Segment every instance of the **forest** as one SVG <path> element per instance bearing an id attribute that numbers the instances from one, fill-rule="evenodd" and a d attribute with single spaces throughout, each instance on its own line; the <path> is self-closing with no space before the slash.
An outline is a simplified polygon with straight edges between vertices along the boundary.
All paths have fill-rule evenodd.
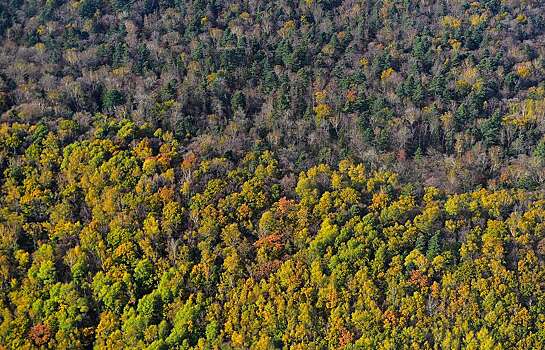
<path id="1" fill-rule="evenodd" d="M 264 349 L 542 349 L 545 339 L 545 3 L 535 0 L 0 0 L 0 350 L 9 349 Z"/>

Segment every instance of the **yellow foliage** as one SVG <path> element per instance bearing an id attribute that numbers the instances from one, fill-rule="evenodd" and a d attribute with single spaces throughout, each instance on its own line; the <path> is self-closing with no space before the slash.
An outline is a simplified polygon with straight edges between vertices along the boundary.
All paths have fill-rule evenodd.
<path id="1" fill-rule="evenodd" d="M 373 192 L 379 189 L 390 186 L 395 186 L 398 182 L 398 174 L 391 172 L 376 172 L 372 178 L 368 179 L 367 184 L 367 192 Z"/>
<path id="2" fill-rule="evenodd" d="M 121 66 L 112 70 L 112 74 L 116 77 L 121 78 L 129 74 L 130 72 L 130 68 L 127 66 Z"/>
<path id="3" fill-rule="evenodd" d="M 327 119 L 332 116 L 333 112 L 333 110 L 329 105 L 324 103 L 319 103 L 314 109 L 314 113 L 315 111 L 317 121 L 320 122 Z"/>
<path id="4" fill-rule="evenodd" d="M 527 22 L 527 18 L 524 14 L 520 14 L 515 18 L 516 20 L 516 21 L 522 24 Z"/>
<path id="5" fill-rule="evenodd" d="M 327 55 L 333 55 L 335 51 L 335 49 L 331 44 L 327 44 L 322 48 L 321 52 Z"/>
<path id="6" fill-rule="evenodd" d="M 343 174 L 347 173 L 348 171 L 354 167 L 354 165 L 352 161 L 347 159 L 344 159 L 340 161 L 338 165 L 339 172 Z"/>
<path id="7" fill-rule="evenodd" d="M 368 209 L 375 210 L 379 210 L 386 207 L 388 203 L 389 199 L 389 195 L 383 192 L 377 192 L 379 193 L 374 193 L 372 199 L 371 204 Z"/>
<path id="8" fill-rule="evenodd" d="M 437 271 L 441 270 L 444 266 L 446 262 L 446 258 L 441 255 L 439 255 L 435 257 L 432 262 L 433 268 Z"/>
<path id="9" fill-rule="evenodd" d="M 317 103 L 324 103 L 327 95 L 326 96 L 326 92 L 323 90 L 319 90 L 315 92 L 315 98 Z"/>
<path id="10" fill-rule="evenodd" d="M 21 249 L 20 249 L 15 252 L 15 258 L 17 261 L 19 266 L 24 268 L 25 267 L 27 266 L 30 260 L 30 254 L 27 252 Z"/>
<path id="11" fill-rule="evenodd" d="M 352 188 L 349 187 L 342 189 L 341 193 L 339 197 L 335 202 L 336 207 L 346 207 L 346 205 L 354 205 L 358 203 L 360 199 L 360 197 L 357 191 Z"/>
<path id="12" fill-rule="evenodd" d="M 527 78 L 532 74 L 533 68 L 532 63 L 530 62 L 525 62 L 523 63 L 517 64 L 515 70 L 516 70 L 516 74 L 521 78 Z"/>
<path id="13" fill-rule="evenodd" d="M 45 52 L 45 50 L 46 48 L 44 43 L 40 42 L 38 43 L 33 47 L 37 48 L 35 49 L 41 53 Z"/>
<path id="14" fill-rule="evenodd" d="M 487 210 L 490 216 L 495 217 L 499 217 L 501 214 L 503 209 L 505 209 L 514 203 L 514 198 L 512 194 L 505 190 L 501 190 L 496 192 L 488 193 L 482 196 L 481 199 L 483 209 Z"/>
<path id="15" fill-rule="evenodd" d="M 479 72 L 477 68 L 477 67 L 471 65 L 466 63 L 460 75 L 460 78 L 456 81 L 456 85 L 458 86 L 460 85 L 471 86 L 476 83 L 478 78 L 479 78 Z"/>
<path id="16" fill-rule="evenodd" d="M 466 193 L 461 195 L 453 195 L 448 198 L 444 205 L 445 211 L 448 215 L 453 216 L 459 215 L 461 211 L 466 207 L 464 205 L 468 200 Z"/>
<path id="17" fill-rule="evenodd" d="M 147 218 L 144 221 L 144 231 L 148 236 L 152 237 L 157 236 L 160 232 L 159 222 L 157 221 L 153 215 L 149 214 Z"/>
<path id="18" fill-rule="evenodd" d="M 354 186 L 355 185 L 365 185 L 366 179 L 366 170 L 364 165 L 363 164 L 359 164 L 357 165 L 351 165 L 348 170 L 348 175 Z"/>
<path id="19" fill-rule="evenodd" d="M 480 78 L 478 78 L 472 87 L 472 90 L 475 91 L 482 91 L 483 87 L 484 87 L 484 83 L 482 79 Z"/>
<path id="20" fill-rule="evenodd" d="M 150 175 L 156 172 L 157 166 L 157 162 L 155 158 L 151 157 L 149 158 L 148 158 L 143 162 L 142 169 L 144 173 Z"/>
<path id="21" fill-rule="evenodd" d="M 418 269 L 421 270 L 425 271 L 428 267 L 429 263 L 428 259 L 417 249 L 413 250 L 406 256 L 405 261 L 405 266 L 407 266 L 411 264 L 411 263 L 415 264 Z"/>
<path id="22" fill-rule="evenodd" d="M 381 73 L 381 80 L 383 81 L 391 77 L 395 71 L 393 68 L 390 67 L 386 69 Z"/>
<path id="23" fill-rule="evenodd" d="M 439 197 L 441 193 L 440 190 L 435 187 L 426 187 L 425 189 L 425 193 L 423 198 L 425 203 L 427 204 L 435 200 Z"/>
<path id="24" fill-rule="evenodd" d="M 462 43 L 459 40 L 455 39 L 449 39 L 448 41 L 454 51 L 458 51 L 461 47 Z"/>
<path id="25" fill-rule="evenodd" d="M 250 19 L 250 14 L 247 12 L 245 11 L 241 13 L 240 16 L 242 19 L 246 20 L 246 21 Z"/>
<path id="26" fill-rule="evenodd" d="M 235 249 L 232 249 L 232 252 L 224 259 L 223 266 L 227 272 L 231 273 L 235 273 L 237 270 L 239 266 L 240 262 L 240 258 L 238 254 Z"/>
<path id="27" fill-rule="evenodd" d="M 47 31 L 46 27 L 44 25 L 40 25 L 36 30 L 36 33 L 40 36 L 44 35 Z"/>
<path id="28" fill-rule="evenodd" d="M 215 82 L 218 78 L 218 73 L 216 72 L 214 72 L 207 75 L 207 80 L 209 84 Z"/>
<path id="29" fill-rule="evenodd" d="M 545 116 L 545 99 L 533 100 L 535 99 L 528 99 L 523 101 L 516 103 L 511 104 L 511 109 L 510 113 L 503 118 L 503 122 L 508 125 L 511 125 L 519 127 L 524 127 L 535 122 L 544 118 Z"/>
<path id="30" fill-rule="evenodd" d="M 231 336 L 231 340 L 235 346 L 240 347 L 242 347 L 244 343 L 244 339 L 243 335 L 235 331 L 236 332 L 233 332 Z"/>
<path id="31" fill-rule="evenodd" d="M 279 32 L 282 36 L 285 36 L 292 32 L 295 28 L 296 27 L 295 22 L 294 20 L 287 20 L 280 29 Z"/>
<path id="32" fill-rule="evenodd" d="M 343 179 L 342 175 L 336 172 L 335 171 L 332 175 L 331 180 L 332 187 L 335 189 L 341 189 L 342 187 L 342 179 Z"/>
<path id="33" fill-rule="evenodd" d="M 446 27 L 454 28 L 455 29 L 460 27 L 461 25 L 461 21 L 458 19 L 451 16 L 446 16 L 441 19 L 441 24 Z"/>
<path id="34" fill-rule="evenodd" d="M 473 26 L 477 26 L 486 21 L 487 17 L 485 13 L 484 13 L 480 15 L 475 14 L 470 17 L 470 24 Z"/>

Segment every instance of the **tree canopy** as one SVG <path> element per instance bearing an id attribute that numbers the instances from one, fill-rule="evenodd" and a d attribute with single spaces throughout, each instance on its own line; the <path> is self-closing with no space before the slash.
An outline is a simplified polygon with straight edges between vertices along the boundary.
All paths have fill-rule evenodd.
<path id="1" fill-rule="evenodd" d="M 0 349 L 385 349 L 541 349 L 545 336 L 545 3 L 539 1 L 491 0 L 307 0 L 303 1 L 147 0 L 0 0 Z"/>

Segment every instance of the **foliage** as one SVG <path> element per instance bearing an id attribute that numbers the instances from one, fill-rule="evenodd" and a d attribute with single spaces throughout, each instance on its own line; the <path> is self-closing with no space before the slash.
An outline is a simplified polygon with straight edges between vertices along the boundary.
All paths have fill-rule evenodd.
<path id="1" fill-rule="evenodd" d="M 18 139 L 2 138 L 0 152 L 9 155 L 10 162 L 4 165 L 0 201 L 1 257 L 1 343 L 9 348 L 106 348 L 131 346 L 137 348 L 397 348 L 473 347 L 536 348 L 542 343 L 541 326 L 545 295 L 541 287 L 545 280 L 545 199 L 542 193 L 511 189 L 481 189 L 453 195 L 437 188 L 403 183 L 394 172 L 371 172 L 353 160 L 343 160 L 333 167 L 321 163 L 295 176 L 280 168 L 278 159 L 269 151 L 248 152 L 238 164 L 222 156 L 199 159 L 168 132 L 150 130 L 148 125 L 100 116 L 92 121 L 95 136 L 65 138 L 65 129 L 54 130 L 30 124 L 2 124 L 1 131 Z M 121 136 L 130 125 L 132 141 Z"/>
<path id="2" fill-rule="evenodd" d="M 0 0 L 0 348 L 19 349 L 330 349 L 534 349 L 545 343 L 545 56 L 545 4 L 539 1 L 307 0 L 303 1 L 103 0 Z"/>

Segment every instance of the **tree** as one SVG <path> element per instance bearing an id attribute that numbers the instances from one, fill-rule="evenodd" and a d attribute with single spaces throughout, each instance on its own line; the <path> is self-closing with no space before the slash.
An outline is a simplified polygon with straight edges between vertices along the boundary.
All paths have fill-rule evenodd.
<path id="1" fill-rule="evenodd" d="M 124 96 L 119 90 L 115 89 L 108 89 L 103 93 L 102 98 L 102 105 L 105 110 L 110 110 L 117 106 L 121 105 L 121 104 L 125 103 L 125 98 Z"/>

